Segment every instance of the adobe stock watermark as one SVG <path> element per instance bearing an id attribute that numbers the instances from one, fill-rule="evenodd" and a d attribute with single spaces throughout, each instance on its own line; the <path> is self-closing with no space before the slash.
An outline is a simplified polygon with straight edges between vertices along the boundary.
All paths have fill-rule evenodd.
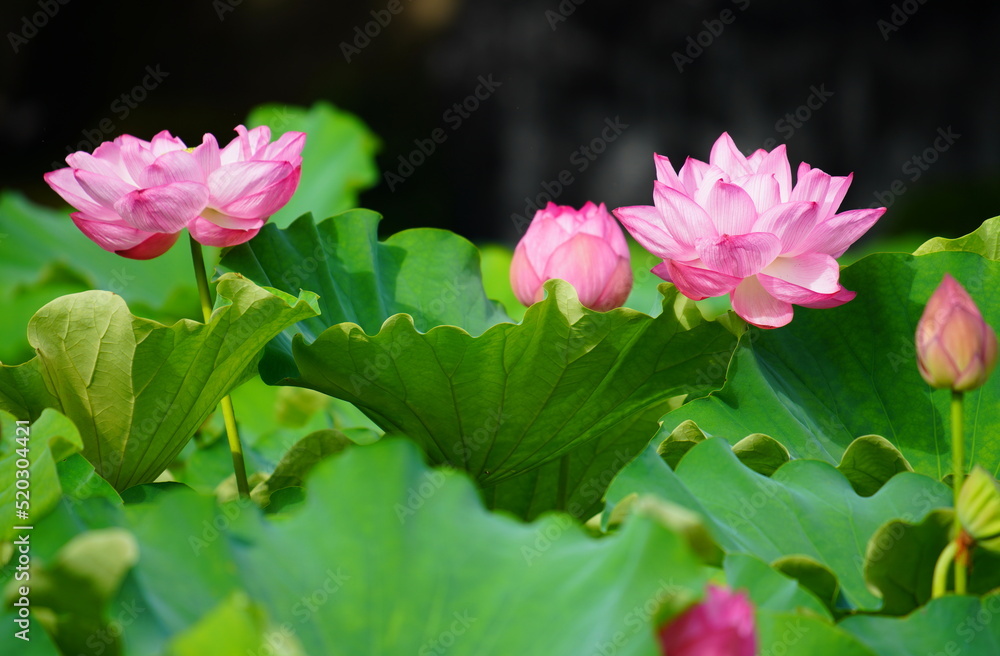
<path id="1" fill-rule="evenodd" d="M 961 136 L 961 134 L 954 132 L 951 125 L 946 128 L 937 128 L 937 135 L 930 146 L 904 162 L 901 168 L 901 172 L 911 183 L 919 180 L 922 176 L 940 157 L 944 153 L 948 151 Z M 898 178 L 892 182 L 886 190 L 874 192 L 875 202 L 868 207 L 872 208 L 881 207 L 890 208 L 896 200 L 908 190 L 903 178 Z"/>
<path id="2" fill-rule="evenodd" d="M 958 636 L 962 638 L 965 645 L 970 645 L 977 635 L 990 626 L 995 618 L 1000 612 L 1000 596 L 993 595 L 982 600 L 979 609 L 962 620 L 955 629 Z M 968 648 L 963 648 L 957 641 L 951 640 L 945 644 L 944 651 L 932 652 L 927 656 L 958 656 L 969 652 Z"/>
<path id="3" fill-rule="evenodd" d="M 595 473 L 579 483 L 572 492 L 574 499 L 566 506 L 566 512 L 580 517 L 590 504 L 602 498 L 610 483 L 615 477 L 634 457 L 625 450 L 617 450 L 613 462 L 601 471 Z M 530 566 L 552 548 L 563 534 L 577 525 L 567 514 L 559 514 L 544 522 L 537 529 L 534 540 L 529 544 L 523 544 L 520 549 L 521 554 L 525 561 L 526 565 Z"/>
<path id="4" fill-rule="evenodd" d="M 809 633 L 809 628 L 803 626 L 801 618 L 790 618 L 784 622 L 785 629 L 781 634 L 773 643 L 762 648 L 760 652 L 760 656 L 784 656 L 788 653 L 790 648 L 797 644 L 805 634 Z"/>
<path id="5" fill-rule="evenodd" d="M 388 27 L 396 15 L 400 14 L 404 8 L 403 0 L 389 0 L 384 9 L 370 11 L 371 19 L 362 26 L 355 26 L 352 44 L 342 40 L 339 47 L 347 63 L 351 63 L 353 57 L 359 54 L 371 44 L 373 40 L 380 36 L 384 28 Z M 412 0 L 405 0 L 411 3 Z"/>
<path id="6" fill-rule="evenodd" d="M 787 143 L 803 125 L 811 119 L 817 111 L 824 107 L 827 102 L 834 96 L 834 92 L 826 89 L 825 83 L 818 86 L 811 85 L 809 89 L 811 93 L 802 104 L 786 114 L 775 122 L 774 129 L 782 138 L 782 143 Z M 766 140 L 762 146 L 765 150 L 771 150 L 780 142 L 772 136 Z"/>
<path id="7" fill-rule="evenodd" d="M 405 505 L 397 502 L 394 506 L 394 510 L 401 524 L 405 523 L 406 519 L 415 515 L 423 506 L 444 484 L 447 478 L 439 469 L 433 469 L 423 473 L 421 482 L 409 488 Z"/>
<path id="8" fill-rule="evenodd" d="M 650 630 L 650 624 L 656 613 L 674 597 L 678 594 L 684 592 L 684 588 L 675 584 L 671 581 L 660 579 L 656 590 L 645 601 L 642 605 L 635 605 L 623 616 L 621 623 L 627 630 L 619 630 L 609 636 L 607 641 L 601 641 L 595 644 L 592 656 L 614 656 L 622 649 L 628 646 L 635 635 Z"/>
<path id="9" fill-rule="evenodd" d="M 891 35 L 898 31 L 928 0 L 905 0 L 898 4 L 895 3 L 891 5 L 892 11 L 887 19 L 879 19 L 876 23 L 884 41 L 888 41 Z"/>
<path id="10" fill-rule="evenodd" d="M 32 39 L 57 15 L 62 7 L 68 4 L 71 0 L 38 0 L 37 5 L 39 10 L 29 15 L 25 14 L 22 18 L 19 32 L 8 32 L 7 37 L 12 49 L 15 54 Z"/>
<path id="11" fill-rule="evenodd" d="M 314 616 L 353 577 L 339 566 L 335 571 L 327 568 L 324 580 L 312 591 L 302 596 L 292 607 L 292 613 L 297 619 L 300 626 L 312 620 Z M 290 653 L 301 653 L 301 646 L 297 641 L 298 629 L 290 622 L 286 621 L 267 633 L 262 638 L 262 644 L 258 650 L 247 649 L 247 656 L 277 656 Z"/>
<path id="12" fill-rule="evenodd" d="M 566 21 L 576 10 L 581 5 L 587 0 L 561 0 L 555 10 L 550 9 L 545 11 L 544 16 L 552 31 L 555 31 L 561 23 Z"/>
<path id="13" fill-rule="evenodd" d="M 738 14 L 732 9 L 727 7 L 721 10 L 717 18 L 702 20 L 703 29 L 694 34 L 687 37 L 685 48 L 681 51 L 673 51 L 672 59 L 679 72 L 683 74 L 685 66 L 694 63 L 723 33 L 726 27 L 734 23 Z M 730 0 L 736 7 L 738 11 L 743 12 L 750 6 L 752 0 Z"/>
<path id="14" fill-rule="evenodd" d="M 398 155 L 398 165 L 395 171 L 385 170 L 384 179 L 391 192 L 395 191 L 397 186 L 407 179 L 436 152 L 438 147 L 447 141 L 449 134 L 443 127 L 433 129 L 427 138 L 413 140 L 416 148 L 406 155 Z M 441 120 L 454 132 L 461 128 L 465 121 L 489 99 L 503 83 L 494 80 L 492 74 L 477 76 L 478 84 L 470 94 L 444 111 Z"/>
<path id="15" fill-rule="evenodd" d="M 477 618 L 471 616 L 468 610 L 460 612 L 455 611 L 452 615 L 453 619 L 447 628 L 434 638 L 424 643 L 418 652 L 419 656 L 440 656 L 449 653 L 459 637 L 464 635 L 470 626 L 476 622 Z"/>
<path id="16" fill-rule="evenodd" d="M 210 521 L 206 519 L 202 521 L 201 534 L 188 534 L 188 544 L 195 556 L 199 556 L 201 552 L 226 533 L 239 516 L 248 508 L 256 508 L 255 504 L 248 498 L 240 497 L 236 500 L 226 502 L 218 505 L 214 516 Z"/>
<path id="17" fill-rule="evenodd" d="M 104 627 L 87 636 L 86 644 L 92 654 L 99 655 L 111 649 L 123 634 L 126 628 L 136 621 L 139 616 L 147 610 L 135 598 L 131 602 L 120 602 L 121 610 L 113 616 L 109 623 Z"/>
<path id="18" fill-rule="evenodd" d="M 227 14 L 232 12 L 243 3 L 243 0 L 213 0 L 212 6 L 220 22 L 224 22 Z"/>
<path id="19" fill-rule="evenodd" d="M 925 488 L 909 499 L 908 505 L 910 510 L 900 513 L 887 530 L 880 531 L 870 536 L 865 555 L 859 554 L 855 556 L 855 565 L 859 572 L 863 572 L 865 563 L 876 563 L 883 559 L 895 546 L 906 533 L 903 523 L 914 525 L 923 520 L 932 511 L 943 507 L 940 498 L 936 497 L 929 489 Z"/>
<path id="20" fill-rule="evenodd" d="M 162 70 L 160 64 L 145 66 L 145 74 L 136 85 L 113 100 L 109 106 L 109 111 L 120 121 L 125 120 L 171 73 Z M 95 129 L 86 129 L 81 132 L 83 140 L 76 144 L 66 145 L 66 155 L 79 151 L 86 151 L 91 152 L 95 149 L 116 131 L 117 124 L 110 116 L 100 120 Z M 51 165 L 53 170 L 64 167 L 62 163 L 54 161 Z"/>
<path id="21" fill-rule="evenodd" d="M 527 230 L 535 213 L 548 203 L 556 201 L 568 187 L 576 181 L 574 173 L 579 174 L 584 172 L 607 150 L 609 145 L 617 140 L 630 125 L 621 120 L 620 115 L 613 118 L 605 118 L 599 134 L 588 142 L 581 145 L 570 154 L 568 159 L 570 167 L 562 170 L 551 180 L 542 183 L 540 192 L 533 197 L 524 197 L 525 205 L 523 215 L 515 212 L 511 214 L 511 220 L 520 235 Z"/>

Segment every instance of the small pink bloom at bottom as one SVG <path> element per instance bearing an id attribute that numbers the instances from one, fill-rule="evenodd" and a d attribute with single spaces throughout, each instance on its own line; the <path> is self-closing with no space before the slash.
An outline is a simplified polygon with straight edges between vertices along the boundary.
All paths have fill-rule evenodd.
<path id="1" fill-rule="evenodd" d="M 665 656 L 754 656 L 757 651 L 757 638 L 754 620 L 754 608 L 743 592 L 735 592 L 709 584 L 705 599 L 687 610 L 661 629 L 659 633 L 660 645 Z"/>

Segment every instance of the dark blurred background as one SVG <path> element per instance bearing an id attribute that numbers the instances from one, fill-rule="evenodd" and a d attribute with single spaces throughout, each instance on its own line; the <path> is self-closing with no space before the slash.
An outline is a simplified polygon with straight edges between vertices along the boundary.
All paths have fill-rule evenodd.
<path id="1" fill-rule="evenodd" d="M 1000 5 L 938 1 L 805 3 L 752 0 L 613 2 L 609 0 L 383 0 L 322 3 L 302 0 L 207 0 L 168 3 L 7 0 L 0 9 L 2 78 L 0 106 L 0 186 L 20 188 L 38 202 L 59 203 L 40 176 L 104 127 L 106 140 L 124 132 L 147 138 L 165 128 L 195 144 L 206 131 L 226 140 L 252 107 L 264 101 L 308 105 L 323 98 L 360 116 L 382 138 L 380 183 L 361 197 L 364 205 L 386 214 L 383 233 L 418 225 L 451 228 L 475 240 L 516 240 L 519 220 L 548 195 L 564 205 L 603 200 L 610 207 L 651 203 L 652 152 L 660 152 L 680 164 L 687 155 L 705 159 L 718 133 L 728 130 L 743 151 L 787 142 L 793 168 L 801 159 L 834 174 L 856 173 L 844 208 L 889 204 L 890 210 L 875 231 L 883 237 L 912 232 L 957 236 L 1000 212 L 1000 60 L 996 43 Z M 433 152 L 423 158 L 410 155 L 421 143 Z M 145 79 L 150 90 L 132 94 Z"/>

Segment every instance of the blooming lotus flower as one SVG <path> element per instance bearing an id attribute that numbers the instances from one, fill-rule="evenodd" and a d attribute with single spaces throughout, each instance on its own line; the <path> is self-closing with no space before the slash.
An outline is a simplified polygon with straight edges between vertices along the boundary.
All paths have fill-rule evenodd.
<path id="1" fill-rule="evenodd" d="M 946 388 L 961 392 L 979 388 L 985 383 L 996 364 L 998 347 L 996 334 L 984 320 L 976 304 L 962 286 L 948 273 L 944 278 L 927 303 L 916 330 L 916 346 L 918 365 L 921 374 L 931 387 Z"/>
<path id="2" fill-rule="evenodd" d="M 659 637 L 663 653 L 667 656 L 754 656 L 758 650 L 753 607 L 744 593 L 734 593 L 725 588 L 709 584 L 706 599 L 691 607 L 660 630 Z"/>
<path id="3" fill-rule="evenodd" d="M 685 295 L 696 300 L 728 293 L 735 312 L 750 323 L 765 328 L 781 327 L 792 321 L 793 304 L 813 308 L 831 308 L 852 300 L 856 295 L 839 284 L 838 257 L 885 213 L 885 208 L 837 211 L 853 177 L 831 176 L 802 162 L 794 186 L 784 144 L 769 152 L 761 149 L 746 157 L 739 152 L 729 135 L 724 132 L 713 146 L 709 163 L 689 158 L 677 173 L 667 157 L 653 155 L 658 178 L 654 183 L 653 206 L 621 207 L 613 212 L 643 247 L 664 260 L 651 271 L 674 285 Z"/>
<path id="4" fill-rule="evenodd" d="M 301 132 L 287 132 L 272 144 L 269 127 L 263 126 L 248 131 L 243 125 L 236 127 L 238 136 L 223 149 L 219 149 L 214 136 L 206 133 L 202 145 L 192 151 L 199 162 L 203 179 L 209 190 L 207 206 L 187 227 L 196 240 L 205 245 L 224 247 L 242 243 L 254 237 L 269 217 L 287 203 L 297 188 L 301 172 L 301 153 L 307 135 Z"/>
<path id="5" fill-rule="evenodd" d="M 179 232 L 205 208 L 210 194 L 203 182 L 189 179 L 177 173 L 197 166 L 196 160 L 181 140 L 163 130 L 149 142 L 127 135 L 102 144 L 91 154 L 82 151 L 70 154 L 66 159 L 70 167 L 47 173 L 44 179 L 60 196 L 79 211 L 71 215 L 72 220 L 86 235 L 104 249 L 135 259 L 150 259 L 168 250 L 176 240 Z"/>
<path id="6" fill-rule="evenodd" d="M 128 135 L 101 144 L 93 153 L 75 152 L 65 159 L 70 166 L 45 174 L 45 180 L 60 196 L 79 211 L 71 214 L 72 221 L 92 240 L 106 250 L 134 259 L 149 259 L 161 255 L 175 243 L 181 230 L 188 227 L 197 241 L 206 245 L 227 246 L 245 242 L 254 236 L 270 215 L 286 203 L 298 184 L 305 134 L 288 132 L 272 145 L 267 126 L 249 130 L 239 125 L 237 138 L 221 151 L 213 135 L 206 134 L 201 145 L 192 149 L 165 130 L 147 141 Z"/>
<path id="7" fill-rule="evenodd" d="M 621 229 L 608 212 L 604 204 L 597 206 L 588 201 L 580 210 L 567 206 L 557 206 L 551 202 L 543 209 L 538 211 L 515 250 L 510 271 L 511 284 L 516 295 L 523 304 L 529 305 L 542 299 L 544 293 L 542 286 L 546 280 L 558 278 L 573 284 L 582 305 L 596 310 L 605 311 L 621 306 L 629 295 L 633 280 L 628 247 Z"/>

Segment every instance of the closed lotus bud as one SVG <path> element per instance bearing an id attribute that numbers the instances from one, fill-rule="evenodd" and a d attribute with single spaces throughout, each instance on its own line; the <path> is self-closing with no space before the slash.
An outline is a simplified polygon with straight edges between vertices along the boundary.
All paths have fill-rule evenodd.
<path id="1" fill-rule="evenodd" d="M 984 320 L 978 308 L 966 291 L 951 275 L 945 274 L 944 278 L 928 302 L 916 330 L 916 346 L 918 365 L 921 374 L 928 384 L 936 388 L 947 388 L 961 392 L 977 389 L 986 382 L 997 361 L 997 338 L 993 330 Z"/>
<path id="2" fill-rule="evenodd" d="M 551 279 L 562 279 L 573 285 L 583 306 L 600 311 L 606 311 L 621 306 L 631 291 L 633 280 L 628 247 L 621 229 L 602 203 L 599 207 L 588 201 L 580 210 L 551 203 L 537 213 L 515 250 L 510 271 L 511 284 L 518 299 L 525 305 L 540 301 L 544 295 L 543 283 Z"/>
<path id="3" fill-rule="evenodd" d="M 977 465 L 964 482 L 957 501 L 956 510 L 960 522 L 965 532 L 981 546 L 991 551 L 1000 552 L 1000 487 L 997 482 L 985 469 Z"/>
<path id="4" fill-rule="evenodd" d="M 754 656 L 757 651 L 757 639 L 753 607 L 744 593 L 735 593 L 723 587 L 719 587 L 709 584 L 705 599 L 687 610 L 661 629 L 659 636 L 662 653 L 668 656 Z"/>

